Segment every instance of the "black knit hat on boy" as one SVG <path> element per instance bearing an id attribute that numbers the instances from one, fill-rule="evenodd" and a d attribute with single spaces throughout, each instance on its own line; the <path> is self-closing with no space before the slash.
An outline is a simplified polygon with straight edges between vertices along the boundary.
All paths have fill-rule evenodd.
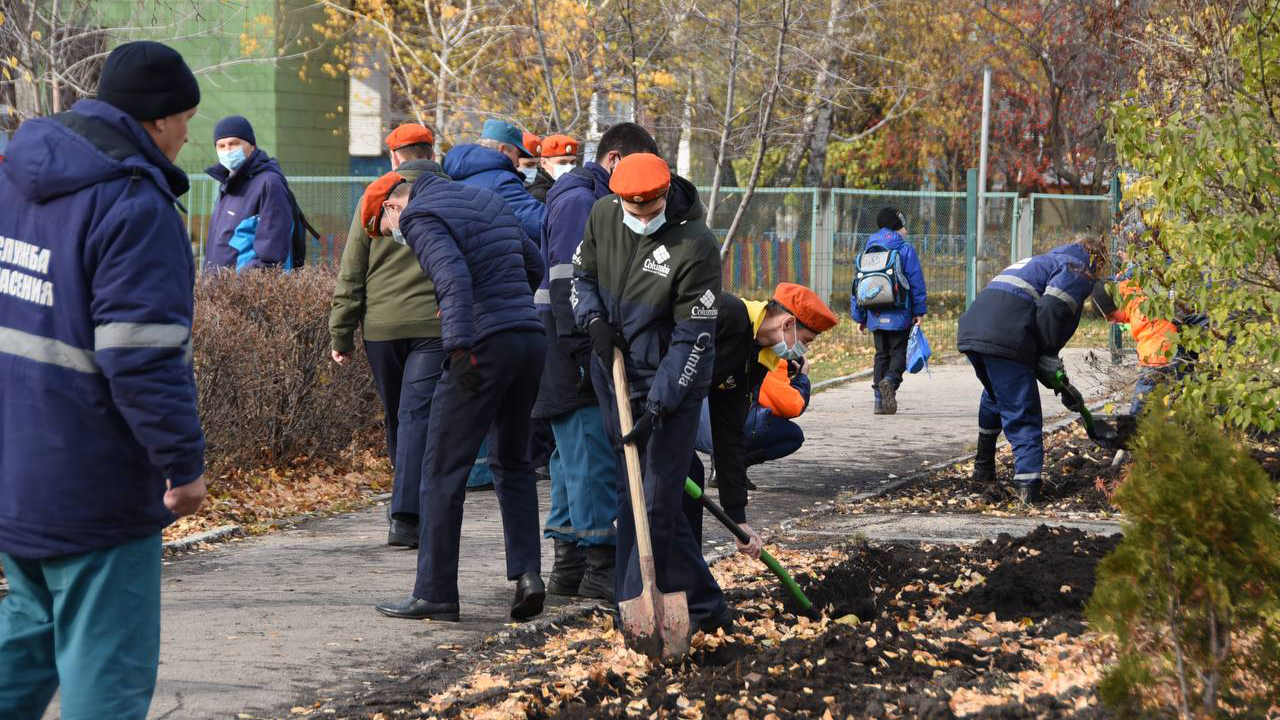
<path id="1" fill-rule="evenodd" d="M 877 219 L 877 227 L 884 229 L 889 229 L 895 231 L 901 230 L 905 225 L 905 219 L 901 212 L 893 207 L 885 207 L 878 212 Z"/>
<path id="2" fill-rule="evenodd" d="M 101 72 L 96 99 L 119 108 L 137 120 L 153 120 L 195 108 L 200 102 L 200 92 L 196 78 L 180 54 L 166 45 L 151 41 L 137 41 L 120 45 L 109 54 Z"/>

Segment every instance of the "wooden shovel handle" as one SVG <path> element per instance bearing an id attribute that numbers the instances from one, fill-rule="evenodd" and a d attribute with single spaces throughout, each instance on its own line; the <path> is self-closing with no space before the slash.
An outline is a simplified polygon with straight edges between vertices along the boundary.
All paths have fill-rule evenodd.
<path id="1" fill-rule="evenodd" d="M 639 452 L 634 442 L 624 443 L 624 457 L 626 466 L 629 492 L 633 514 L 637 547 L 644 584 L 650 585 L 656 582 L 656 578 L 646 576 L 654 574 L 653 555 L 643 484 Z M 623 354 L 620 348 L 615 347 L 612 371 L 621 432 L 623 437 L 633 429 L 633 420 Z"/>

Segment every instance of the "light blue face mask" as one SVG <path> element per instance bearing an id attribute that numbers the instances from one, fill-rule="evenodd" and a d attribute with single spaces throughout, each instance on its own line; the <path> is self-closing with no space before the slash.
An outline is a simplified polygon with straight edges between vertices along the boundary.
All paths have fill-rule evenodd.
<path id="1" fill-rule="evenodd" d="M 780 359 L 792 361 L 799 361 L 807 354 L 807 346 L 802 342 L 798 340 L 798 331 L 793 325 L 793 334 L 794 344 L 788 345 L 784 339 L 774 344 L 772 348 L 774 352 Z"/>
<path id="2" fill-rule="evenodd" d="M 393 241 L 402 245 L 408 245 L 403 234 L 399 228 L 392 228 L 392 235 Z"/>
<path id="3" fill-rule="evenodd" d="M 523 174 L 526 183 L 531 183 L 537 178 L 537 166 L 523 168 L 519 171 Z"/>
<path id="4" fill-rule="evenodd" d="M 628 213 L 624 209 L 623 214 L 623 222 L 626 227 L 636 233 L 643 236 L 648 236 L 653 234 L 659 230 L 666 222 L 665 213 L 665 209 L 655 217 L 646 223 Z"/>
<path id="5" fill-rule="evenodd" d="M 217 151 L 218 160 L 220 164 L 230 171 L 233 172 L 243 165 L 246 160 L 246 157 L 241 147 L 237 147 L 227 151 Z"/>

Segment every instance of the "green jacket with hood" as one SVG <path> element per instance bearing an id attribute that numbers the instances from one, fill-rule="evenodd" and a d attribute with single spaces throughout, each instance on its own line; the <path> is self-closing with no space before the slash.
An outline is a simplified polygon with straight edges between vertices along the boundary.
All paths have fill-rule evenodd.
<path id="1" fill-rule="evenodd" d="M 385 238 L 372 239 L 363 229 L 358 212 L 354 218 L 342 256 L 331 308 L 330 329 L 333 350 L 345 353 L 353 351 L 355 329 L 362 324 L 364 339 L 374 341 L 441 337 L 441 329 L 433 284 L 423 271 L 414 252 L 408 247 Z M 447 178 L 437 162 L 428 160 L 411 160 L 396 170 L 410 182 L 428 171 Z"/>
<path id="2" fill-rule="evenodd" d="M 626 365 L 633 400 L 643 398 L 648 406 L 664 413 L 673 411 L 687 400 L 700 400 L 707 395 L 713 365 L 718 297 L 721 289 L 720 259 L 714 236 L 705 224 L 703 208 L 693 184 L 675 175 L 667 196 L 666 223 L 650 236 L 641 236 L 623 225 L 623 209 L 616 194 L 599 199 L 592 208 L 580 247 L 574 257 L 574 276 L 570 300 L 577 324 L 584 329 L 595 318 L 602 318 L 621 331 L 627 342 Z"/>

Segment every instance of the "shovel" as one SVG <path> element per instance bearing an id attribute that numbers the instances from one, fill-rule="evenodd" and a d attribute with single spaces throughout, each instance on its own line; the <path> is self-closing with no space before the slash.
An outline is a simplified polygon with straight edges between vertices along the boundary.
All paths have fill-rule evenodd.
<path id="1" fill-rule="evenodd" d="M 1099 446 L 1107 449 L 1124 450 L 1131 433 L 1131 427 L 1126 428 L 1127 431 L 1123 433 L 1110 423 L 1094 416 L 1085 403 L 1079 390 L 1069 383 L 1064 372 L 1058 370 L 1053 377 L 1053 388 L 1062 395 L 1063 403 L 1068 409 L 1079 413 L 1088 436 Z"/>
<path id="2" fill-rule="evenodd" d="M 686 595 L 682 592 L 660 593 L 656 583 L 656 571 L 649 528 L 647 509 L 642 482 L 639 451 L 633 442 L 624 444 L 624 450 L 630 501 L 634 517 L 635 537 L 642 583 L 642 593 L 635 598 L 619 602 L 623 633 L 629 647 L 651 658 L 673 659 L 687 654 L 691 635 Z M 622 435 L 629 433 L 633 426 L 629 389 L 621 350 L 615 347 L 613 366 L 614 386 Z"/>
<path id="3" fill-rule="evenodd" d="M 749 541 L 749 537 L 736 522 L 734 522 L 720 506 L 705 495 L 702 489 L 690 479 L 685 480 L 685 491 L 690 497 L 697 500 L 731 532 L 739 542 L 745 544 Z M 802 612 L 806 613 L 812 610 L 812 603 L 784 567 L 765 550 L 761 548 L 760 559 L 779 580 L 783 586 L 799 605 Z"/>

